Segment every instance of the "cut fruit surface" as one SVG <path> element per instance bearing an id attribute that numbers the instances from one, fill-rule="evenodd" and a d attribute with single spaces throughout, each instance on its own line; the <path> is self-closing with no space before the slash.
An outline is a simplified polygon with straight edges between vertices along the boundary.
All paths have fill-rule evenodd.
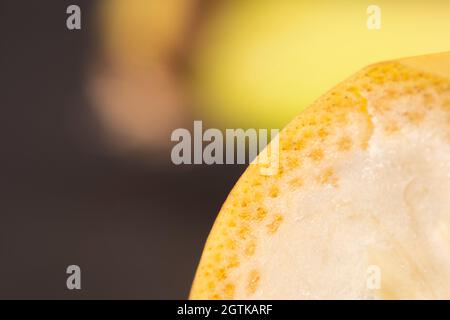
<path id="1" fill-rule="evenodd" d="M 277 173 L 269 176 L 261 174 L 261 165 L 255 161 L 241 177 L 221 209 L 207 242 L 191 291 L 191 299 L 369 299 L 450 298 L 450 52 L 377 64 L 366 68 L 328 92 L 291 122 L 279 135 L 279 164 Z"/>

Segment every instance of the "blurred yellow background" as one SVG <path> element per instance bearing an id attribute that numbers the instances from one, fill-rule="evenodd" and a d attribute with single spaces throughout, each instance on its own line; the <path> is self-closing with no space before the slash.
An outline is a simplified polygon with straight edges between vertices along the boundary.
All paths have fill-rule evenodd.
<path id="1" fill-rule="evenodd" d="M 183 123 L 173 114 L 185 114 L 185 120 L 192 117 L 206 121 L 211 126 L 237 128 L 235 127 L 281 128 L 295 115 L 336 84 L 366 65 L 379 61 L 450 50 L 448 36 L 450 29 L 450 2 L 441 0 L 417 1 L 368 1 L 352 0 L 342 1 L 320 0 L 311 2 L 287 0 L 206 1 L 184 0 L 151 1 L 143 0 L 107 0 L 99 7 L 102 26 L 103 52 L 119 76 L 126 77 L 139 71 L 140 76 L 155 77 L 154 82 L 170 80 L 170 86 L 152 96 L 158 103 L 152 104 L 152 97 L 142 94 L 145 98 L 136 109 L 149 108 L 152 112 L 135 112 L 143 127 L 148 126 L 142 117 L 156 118 L 160 126 L 165 128 L 164 137 L 177 124 Z M 371 4 L 380 8 L 381 30 L 370 30 L 366 25 L 372 13 L 367 10 Z M 110 127 L 124 127 L 131 131 L 138 130 L 132 116 L 120 117 L 120 111 Z M 140 130 L 142 135 L 155 135 L 155 132 Z M 176 95 L 177 106 L 173 105 L 170 95 Z M 123 105 L 129 114 L 133 107 Z M 107 106 L 101 113 L 108 115 Z M 156 117 L 165 113 L 168 117 Z M 118 94 L 120 90 L 110 89 Z M 168 104 L 161 103 L 161 97 Z"/>

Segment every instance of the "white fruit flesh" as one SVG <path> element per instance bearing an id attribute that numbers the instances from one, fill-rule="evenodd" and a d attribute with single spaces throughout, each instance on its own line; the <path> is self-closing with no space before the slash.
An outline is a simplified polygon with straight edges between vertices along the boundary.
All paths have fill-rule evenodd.
<path id="1" fill-rule="evenodd" d="M 385 63 L 368 67 L 329 92 L 287 126 L 280 134 L 280 166 L 278 174 L 268 177 L 262 176 L 257 164 L 250 167 L 236 185 L 222 208 L 207 242 L 190 297 L 205 299 L 415 299 L 450 298 L 450 53 Z"/>
<path id="2" fill-rule="evenodd" d="M 374 130 L 367 150 L 355 150 L 339 163 L 335 170 L 339 180 L 339 188 L 328 185 L 306 185 L 300 190 L 281 196 L 266 204 L 270 211 L 285 212 L 284 221 L 278 232 L 264 242 L 263 230 L 261 230 L 259 250 L 246 268 L 250 269 L 255 265 L 263 266 L 259 288 L 249 297 L 245 291 L 236 291 L 236 298 L 292 299 L 369 298 L 425 298 L 450 297 L 450 244 L 447 232 L 450 219 L 450 145 L 442 134 L 447 118 L 436 114 L 419 127 L 406 128 L 399 134 L 388 137 L 386 133 L 378 128 L 376 118 L 373 118 Z M 378 276 L 371 272 L 373 266 L 379 268 L 381 284 L 379 289 L 370 285 L 373 277 Z M 408 104 L 398 100 L 397 109 L 408 108 Z"/>

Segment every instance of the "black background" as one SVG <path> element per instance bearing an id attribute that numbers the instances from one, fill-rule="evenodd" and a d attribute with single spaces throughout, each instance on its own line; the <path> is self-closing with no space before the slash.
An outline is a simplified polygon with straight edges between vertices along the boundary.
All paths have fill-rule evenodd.
<path id="1" fill-rule="evenodd" d="M 244 167 L 236 166 L 202 166 L 176 167 L 169 162 L 170 152 L 155 156 L 168 160 L 150 164 L 133 157 L 111 155 L 102 147 L 89 104 L 85 96 L 85 67 L 91 57 L 94 31 L 89 23 L 94 1 L 73 1 L 51 0 L 42 1 L 0 0 L 0 299 L 22 298 L 53 299 L 91 298 L 110 299 L 183 299 L 187 296 L 204 242 L 220 206 Z M 82 31 L 69 31 L 66 27 L 66 7 L 71 4 L 79 4 L 82 10 Z M 72 264 L 80 265 L 82 272 L 82 290 L 69 291 L 66 287 L 66 267 Z"/>

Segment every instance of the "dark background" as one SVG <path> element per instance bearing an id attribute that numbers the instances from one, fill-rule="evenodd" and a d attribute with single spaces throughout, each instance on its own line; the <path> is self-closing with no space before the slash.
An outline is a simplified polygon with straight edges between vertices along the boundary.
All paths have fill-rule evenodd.
<path id="1" fill-rule="evenodd" d="M 217 213 L 228 192 L 244 168 L 239 166 L 198 166 L 178 167 L 171 164 L 169 150 L 160 151 L 153 157 L 167 161 L 144 160 L 134 155 L 118 155 L 110 153 L 102 144 L 85 92 L 85 67 L 90 57 L 93 40 L 89 17 L 94 1 L 72 1 L 52 0 L 46 1 L 0 0 L 0 250 L 0 298 L 63 298 L 183 299 L 187 296 L 205 240 Z M 66 27 L 66 9 L 69 4 L 82 5 L 83 27 L 81 31 L 69 31 Z M 82 289 L 70 291 L 66 288 L 66 267 L 72 264 L 80 265 L 82 272 Z"/>

